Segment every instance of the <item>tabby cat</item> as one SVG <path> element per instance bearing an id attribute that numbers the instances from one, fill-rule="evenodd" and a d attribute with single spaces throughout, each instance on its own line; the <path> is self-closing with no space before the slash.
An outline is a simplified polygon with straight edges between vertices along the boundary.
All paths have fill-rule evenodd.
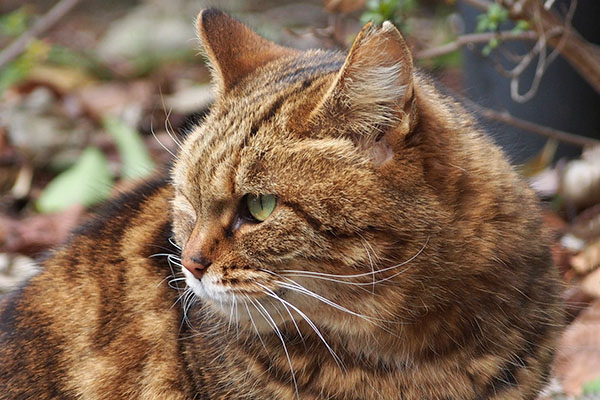
<path id="1" fill-rule="evenodd" d="M 548 379 L 555 341 L 562 325 L 558 283 L 534 194 L 511 168 L 498 148 L 480 132 L 462 107 L 437 92 L 413 67 L 410 52 L 398 31 L 387 21 L 380 29 L 368 23 L 357 37 L 348 55 L 322 50 L 299 51 L 274 45 L 223 13 L 208 8 L 198 16 L 198 31 L 213 72 L 218 97 L 207 118 L 185 138 L 169 179 L 155 179 L 114 200 L 43 263 L 43 271 L 1 302 L 0 357 L 0 397 L 7 399 L 388 399 L 534 399 Z"/>

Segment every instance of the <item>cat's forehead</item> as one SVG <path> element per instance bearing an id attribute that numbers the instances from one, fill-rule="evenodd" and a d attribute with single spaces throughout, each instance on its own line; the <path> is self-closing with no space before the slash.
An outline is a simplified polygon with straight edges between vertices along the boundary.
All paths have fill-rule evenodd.
<path id="1" fill-rule="evenodd" d="M 217 100 L 206 120 L 189 135 L 178 157 L 175 169 L 175 182 L 183 180 L 197 187 L 210 182 L 214 183 L 219 180 L 219 176 L 238 167 L 241 160 L 259 156 L 263 152 L 269 152 L 275 147 L 293 147 L 296 141 L 305 139 L 306 132 L 302 132 L 300 127 L 331 85 L 344 60 L 343 55 L 333 52 L 316 50 L 307 52 L 301 56 L 285 58 L 269 64 L 251 74 L 245 81 L 239 83 L 231 92 Z"/>

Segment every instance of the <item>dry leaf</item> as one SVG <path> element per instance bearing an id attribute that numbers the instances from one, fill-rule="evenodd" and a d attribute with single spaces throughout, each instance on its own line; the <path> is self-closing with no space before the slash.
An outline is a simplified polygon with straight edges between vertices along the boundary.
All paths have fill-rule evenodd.
<path id="1" fill-rule="evenodd" d="M 599 267 L 600 265 L 600 239 L 597 240 L 587 245 L 578 255 L 571 257 L 570 261 L 571 265 L 577 272 L 581 274 L 585 274 Z"/>
<path id="2" fill-rule="evenodd" d="M 578 237 L 588 240 L 592 240 L 596 238 L 600 238 L 600 204 L 597 204 L 581 212 L 577 217 L 572 227 L 571 232 Z"/>
<path id="3" fill-rule="evenodd" d="M 596 300 L 588 309 L 584 310 L 574 323 L 568 327 L 560 341 L 554 365 L 555 374 L 559 378 L 566 393 L 573 395 L 580 395 L 582 392 L 582 385 L 587 382 L 600 376 L 600 301 Z"/>
<path id="4" fill-rule="evenodd" d="M 82 88 L 77 92 L 77 96 L 89 114 L 99 120 L 105 115 L 109 114 L 111 115 L 122 116 L 123 112 L 128 109 L 145 110 L 151 108 L 153 96 L 157 91 L 157 85 L 150 81 L 135 81 L 128 83 L 104 83 L 99 85 L 89 86 Z"/>
<path id="5" fill-rule="evenodd" d="M 582 284 L 581 286 L 583 291 L 587 294 L 596 298 L 600 299 L 600 269 L 599 269 L 589 274 L 582 280 Z M 600 337 L 600 330 L 598 334 Z"/>
<path id="6" fill-rule="evenodd" d="M 22 219 L 17 219 L 4 216 L 0 216 L 0 251 L 12 253 L 19 253 L 34 256 L 47 249 L 62 243 L 67 239 L 69 232 L 82 220 L 86 208 L 76 205 L 60 213 L 44 215 L 35 215 Z"/>
<path id="7" fill-rule="evenodd" d="M 40 65 L 35 67 L 34 67 L 28 76 L 28 81 L 34 81 L 51 87 L 57 90 L 61 93 L 66 93 L 78 88 L 88 85 L 94 82 L 94 79 L 79 68 L 62 66 L 60 67 L 45 65 Z"/>
<path id="8" fill-rule="evenodd" d="M 6 293 L 18 287 L 24 281 L 40 271 L 39 266 L 31 258 L 21 255 L 11 255 L 4 253 L 0 253 L 0 294 Z"/>
<path id="9" fill-rule="evenodd" d="M 586 151 L 580 160 L 575 160 L 568 163 L 564 171 L 561 182 L 561 192 L 566 201 L 579 207 L 585 207 L 600 202 L 600 145 Z"/>
<path id="10" fill-rule="evenodd" d="M 338 13 L 351 13 L 360 9 L 364 7 L 366 0 L 325 0 L 323 1 L 325 9 L 329 12 Z"/>

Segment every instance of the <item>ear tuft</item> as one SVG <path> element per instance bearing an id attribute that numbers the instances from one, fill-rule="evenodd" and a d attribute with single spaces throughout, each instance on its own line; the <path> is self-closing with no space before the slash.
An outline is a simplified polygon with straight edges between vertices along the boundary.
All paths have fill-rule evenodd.
<path id="1" fill-rule="evenodd" d="M 358 145 L 367 146 L 380 139 L 385 132 L 407 121 L 412 108 L 413 84 L 413 76 L 412 57 L 406 44 L 397 29 L 390 23 L 386 21 L 380 29 L 370 23 L 365 26 L 358 35 L 334 83 L 319 105 L 311 114 L 311 121 L 329 126 L 328 121 L 334 122 L 340 134 L 349 135 Z"/>
<path id="2" fill-rule="evenodd" d="M 226 93 L 242 79 L 262 65 L 281 57 L 297 54 L 296 50 L 279 46 L 263 38 L 237 20 L 218 10 L 210 8 L 202 10 L 197 17 L 197 30 L 204 49 L 208 58 L 219 95 Z"/>

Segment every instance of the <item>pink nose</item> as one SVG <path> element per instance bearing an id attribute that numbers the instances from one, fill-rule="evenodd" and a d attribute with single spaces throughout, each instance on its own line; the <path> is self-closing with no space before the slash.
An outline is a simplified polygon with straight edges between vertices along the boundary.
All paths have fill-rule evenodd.
<path id="1" fill-rule="evenodd" d="M 183 266 L 194 275 L 197 279 L 201 279 L 204 274 L 206 270 L 212 263 L 212 261 L 200 254 L 189 256 L 183 253 L 182 262 Z"/>

